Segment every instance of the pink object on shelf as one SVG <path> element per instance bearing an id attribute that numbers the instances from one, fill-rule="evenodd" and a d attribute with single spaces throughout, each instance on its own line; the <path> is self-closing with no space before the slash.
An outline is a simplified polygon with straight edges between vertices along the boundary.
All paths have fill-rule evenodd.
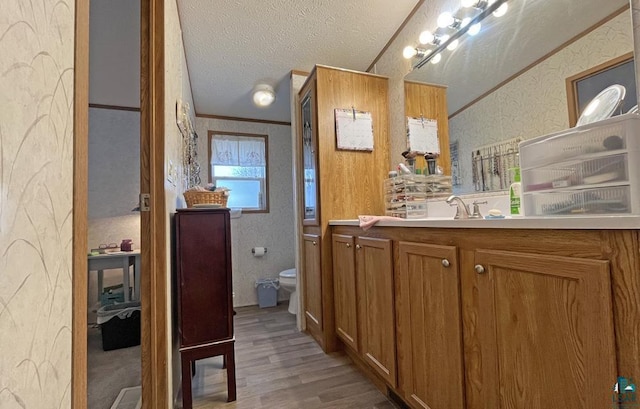
<path id="1" fill-rule="evenodd" d="M 362 215 L 358 216 L 359 220 L 359 227 L 366 231 L 380 221 L 384 221 L 386 220 L 390 221 L 399 220 L 404 220 L 403 218 L 388 216 L 380 216 Z"/>
<path id="2" fill-rule="evenodd" d="M 131 239 L 123 239 L 120 245 L 120 250 L 123 251 L 132 251 L 133 249 L 133 244 Z"/>

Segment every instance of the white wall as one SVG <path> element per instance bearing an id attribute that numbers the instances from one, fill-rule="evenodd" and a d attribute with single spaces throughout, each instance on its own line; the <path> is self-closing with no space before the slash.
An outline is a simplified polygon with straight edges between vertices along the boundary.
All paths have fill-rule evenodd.
<path id="1" fill-rule="evenodd" d="M 139 52 L 140 38 L 140 0 L 90 0 L 90 73 L 89 102 L 91 103 L 132 107 L 140 107 L 140 99 L 139 95 L 140 85 L 140 56 Z"/>
<path id="2" fill-rule="evenodd" d="M 277 278 L 280 271 L 294 267 L 295 263 L 294 240 L 294 228 L 292 166 L 291 127 L 287 126 L 261 123 L 221 120 L 197 117 L 196 128 L 199 136 L 198 153 L 201 169 L 201 176 L 203 183 L 207 183 L 209 176 L 207 141 L 208 130 L 262 134 L 268 134 L 269 172 L 269 196 L 270 212 L 266 213 L 243 214 L 240 218 L 231 221 L 234 302 L 236 306 L 254 305 L 258 303 L 255 286 L 257 278 Z M 257 246 L 267 247 L 267 254 L 260 258 L 252 256 L 251 249 Z M 283 290 L 279 290 L 279 299 L 285 299 L 289 295 Z"/>
<path id="3" fill-rule="evenodd" d="M 132 214 L 132 209 L 138 205 L 138 197 L 140 190 L 140 113 L 130 111 L 94 108 L 89 108 L 89 188 L 88 216 L 90 220 L 120 216 L 128 216 Z"/>
<path id="4" fill-rule="evenodd" d="M 174 245 L 171 234 L 172 228 L 172 214 L 176 209 L 184 206 L 181 194 L 184 189 L 182 182 L 182 136 L 176 124 L 176 101 L 179 99 L 189 104 L 193 115 L 193 104 L 182 39 L 182 32 L 178 15 L 176 0 L 165 0 L 165 102 L 165 162 L 164 181 L 167 218 L 166 231 L 166 268 L 167 274 L 165 278 L 167 291 L 167 339 L 171 340 L 167 344 L 167 375 L 171 385 L 167 393 L 167 402 L 175 402 L 176 396 L 181 380 L 180 361 L 178 346 L 179 341 L 173 318 L 174 301 L 173 296 L 175 290 L 172 285 L 172 250 Z M 167 180 L 168 174 L 168 168 L 167 164 L 170 159 L 178 169 L 178 176 L 172 184 Z"/>
<path id="5" fill-rule="evenodd" d="M 68 0 L 44 0 L 25 4 L 24 0 L 2 0 L 0 16 L 1 37 L 0 44 L 0 114 L 0 408 L 69 408 L 71 404 L 72 269 L 73 123 L 74 69 L 74 24 L 75 2 Z"/>

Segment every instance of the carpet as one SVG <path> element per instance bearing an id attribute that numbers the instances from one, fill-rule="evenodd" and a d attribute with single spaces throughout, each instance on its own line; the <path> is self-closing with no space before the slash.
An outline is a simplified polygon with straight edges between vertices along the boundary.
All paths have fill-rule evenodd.
<path id="1" fill-rule="evenodd" d="M 89 326 L 87 335 L 88 339 L 87 357 L 88 361 L 87 375 L 88 387 L 88 409 L 110 409 L 123 389 L 141 385 L 141 375 L 140 346 L 118 349 L 110 351 L 103 351 L 100 329 L 93 326 Z"/>
<path id="2" fill-rule="evenodd" d="M 120 392 L 116 400 L 111 407 L 111 409 L 140 409 L 141 405 L 141 386 L 136 386 L 138 387 L 123 388 Z"/>

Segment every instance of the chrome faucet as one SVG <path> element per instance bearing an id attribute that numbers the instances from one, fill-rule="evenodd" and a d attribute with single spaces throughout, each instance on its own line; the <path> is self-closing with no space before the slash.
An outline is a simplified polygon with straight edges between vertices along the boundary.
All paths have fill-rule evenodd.
<path id="1" fill-rule="evenodd" d="M 452 206 L 456 206 L 457 208 L 456 213 L 453 219 L 483 219 L 479 209 L 479 204 L 486 204 L 486 201 L 482 202 L 476 201 L 473 202 L 473 209 L 472 213 L 469 209 L 470 209 L 459 196 L 455 195 L 451 195 L 446 199 L 446 203 Z"/>

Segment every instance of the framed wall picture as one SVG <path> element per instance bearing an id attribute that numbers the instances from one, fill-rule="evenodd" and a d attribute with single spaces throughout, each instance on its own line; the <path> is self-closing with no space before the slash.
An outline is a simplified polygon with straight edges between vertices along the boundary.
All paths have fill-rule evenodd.
<path id="1" fill-rule="evenodd" d="M 574 127 L 583 110 L 591 100 L 603 90 L 608 87 L 615 84 L 620 84 L 626 88 L 626 95 L 622 105 L 618 112 L 614 114 L 626 113 L 637 104 L 637 98 L 633 52 L 631 52 L 577 74 L 566 79 L 566 85 L 568 102 L 569 122 L 570 127 Z"/>

